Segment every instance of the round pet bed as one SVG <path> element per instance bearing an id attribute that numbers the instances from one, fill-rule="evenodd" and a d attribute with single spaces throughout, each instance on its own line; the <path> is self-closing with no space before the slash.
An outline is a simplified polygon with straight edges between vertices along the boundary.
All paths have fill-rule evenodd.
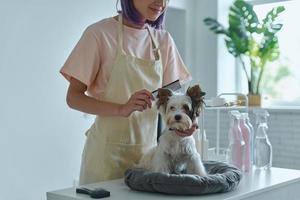
<path id="1" fill-rule="evenodd" d="M 139 168 L 135 168 L 129 169 L 125 172 L 125 182 L 127 186 L 134 190 L 150 192 L 155 192 L 168 194 L 185 195 L 195 195 L 226 192 L 234 190 L 238 185 L 241 179 L 242 175 L 241 171 L 238 169 L 225 163 L 213 161 L 207 161 L 203 163 L 209 176 L 203 177 L 197 175 L 183 174 L 169 174 L 153 172 Z"/>

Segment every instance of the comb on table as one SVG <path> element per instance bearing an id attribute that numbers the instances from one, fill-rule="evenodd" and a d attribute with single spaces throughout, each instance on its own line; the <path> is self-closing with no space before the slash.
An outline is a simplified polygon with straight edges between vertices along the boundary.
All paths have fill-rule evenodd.
<path id="1" fill-rule="evenodd" d="M 102 188 L 88 189 L 90 188 L 81 187 L 80 188 L 76 188 L 76 193 L 82 194 L 86 194 L 90 196 L 92 198 L 98 199 L 101 198 L 108 197 L 110 196 L 110 192 Z"/>

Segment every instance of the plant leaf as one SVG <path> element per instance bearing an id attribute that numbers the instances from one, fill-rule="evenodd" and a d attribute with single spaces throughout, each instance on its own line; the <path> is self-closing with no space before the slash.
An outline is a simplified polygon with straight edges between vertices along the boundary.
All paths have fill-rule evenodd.
<path id="1" fill-rule="evenodd" d="M 204 21 L 205 24 L 210 27 L 210 31 L 211 29 L 214 33 L 219 34 L 223 34 L 227 35 L 227 31 L 222 24 L 221 24 L 216 20 L 212 18 L 205 18 Z"/>

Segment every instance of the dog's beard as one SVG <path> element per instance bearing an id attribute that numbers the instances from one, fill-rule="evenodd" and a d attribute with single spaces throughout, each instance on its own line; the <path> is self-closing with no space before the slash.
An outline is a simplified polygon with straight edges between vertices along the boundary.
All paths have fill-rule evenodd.
<path id="1" fill-rule="evenodd" d="M 186 115 L 181 115 L 182 117 L 180 121 L 175 120 L 175 119 L 174 115 L 170 115 L 172 116 L 167 116 L 166 124 L 169 129 L 175 130 L 179 130 L 181 131 L 186 130 L 190 128 L 191 128 L 192 124 L 192 122 L 190 118 Z"/>

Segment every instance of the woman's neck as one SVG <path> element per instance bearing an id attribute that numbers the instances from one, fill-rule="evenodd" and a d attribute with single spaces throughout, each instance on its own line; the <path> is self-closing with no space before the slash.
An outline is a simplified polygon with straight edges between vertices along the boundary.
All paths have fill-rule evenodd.
<path id="1" fill-rule="evenodd" d="M 146 27 L 146 23 L 140 24 L 136 24 L 132 22 L 131 22 L 124 17 L 123 18 L 122 17 L 123 21 L 122 23 L 127 26 L 132 28 L 139 29 L 145 29 Z M 118 20 L 118 16 L 113 17 L 117 20 Z"/>

